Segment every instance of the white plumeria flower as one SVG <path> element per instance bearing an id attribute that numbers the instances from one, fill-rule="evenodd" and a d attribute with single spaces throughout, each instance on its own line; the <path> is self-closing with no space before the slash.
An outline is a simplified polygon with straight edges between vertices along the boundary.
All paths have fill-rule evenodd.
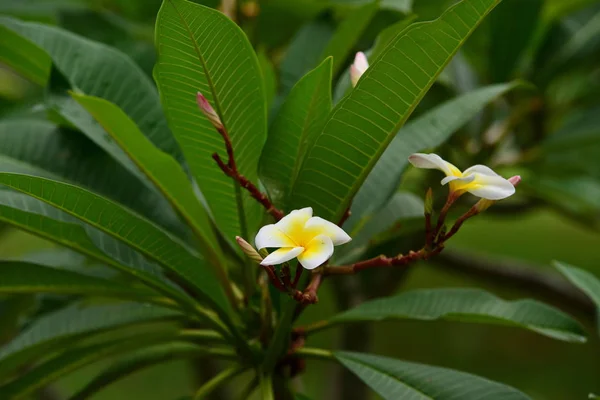
<path id="1" fill-rule="evenodd" d="M 450 190 L 455 196 L 461 196 L 465 191 L 481 198 L 491 200 L 500 200 L 509 197 L 515 193 L 515 188 L 510 181 L 500 176 L 487 166 L 481 165 L 476 165 L 469 168 L 462 172 L 452 164 L 444 160 L 436 154 L 427 154 L 417 153 L 409 156 L 409 162 L 416 167 L 430 169 L 438 169 L 445 173 L 446 177 L 441 182 L 442 186 L 449 182 Z"/>
<path id="2" fill-rule="evenodd" d="M 308 207 L 299 210 L 295 210 L 291 212 L 275 224 L 267 225 L 261 228 L 255 239 L 256 246 L 259 250 L 265 248 L 279 248 L 262 260 L 261 265 L 274 265 L 283 263 L 297 257 L 301 265 L 305 268 L 311 270 L 321 265 L 332 256 L 334 246 L 349 242 L 351 238 L 346 232 L 336 225 L 319 217 L 312 217 L 313 209 Z"/>
<path id="3" fill-rule="evenodd" d="M 366 55 L 362 52 L 358 52 L 355 56 L 354 62 L 350 68 L 350 76 L 353 88 L 357 85 L 357 83 L 360 78 L 368 68 L 369 64 Z"/>

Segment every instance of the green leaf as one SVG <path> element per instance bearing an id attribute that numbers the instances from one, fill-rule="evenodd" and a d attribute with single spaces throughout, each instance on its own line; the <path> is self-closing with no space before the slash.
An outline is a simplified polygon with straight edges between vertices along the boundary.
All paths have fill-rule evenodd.
<path id="1" fill-rule="evenodd" d="M 491 36 L 489 66 L 493 82 L 503 82 L 511 78 L 515 69 L 518 65 L 523 54 L 531 42 L 536 31 L 544 2 L 543 0 L 503 0 L 490 16 Z"/>
<path id="2" fill-rule="evenodd" d="M 70 342 L 79 335 L 87 335 L 115 328 L 142 322 L 161 321 L 183 317 L 180 313 L 165 308 L 136 303 L 124 303 L 118 304 L 86 307 L 76 304 L 38 318 L 15 338 L 0 349 L 0 379 L 18 366 L 61 349 L 56 343 Z"/>
<path id="3" fill-rule="evenodd" d="M 50 71 L 50 61 L 44 51 L 26 39 L 9 29 L 0 25 L 0 63 L 9 66 L 20 73 L 24 77 L 34 83 L 42 86 L 48 79 Z"/>
<path id="4" fill-rule="evenodd" d="M 0 197 L 0 221 L 4 222 L 72 249 L 136 279 L 172 299 L 177 299 L 185 304 L 193 301 L 173 287 L 162 275 L 160 268 L 146 261 L 144 257 L 127 246 L 107 235 L 98 232 L 86 231 L 76 219 L 43 202 L 20 193 L 9 192 L 2 190 Z M 88 236 L 88 232 L 93 236 L 94 242 Z"/>
<path id="5" fill-rule="evenodd" d="M 179 359 L 196 358 L 206 354 L 205 350 L 196 345 L 185 343 L 170 343 L 164 345 L 142 350 L 121 359 L 117 361 L 104 370 L 83 388 L 69 398 L 71 400 L 82 400 L 87 399 L 107 386 L 127 377 L 136 372 L 154 365 L 168 362 Z"/>
<path id="6" fill-rule="evenodd" d="M 196 102 L 196 93 L 200 90 L 217 111 L 232 140 L 237 165 L 240 173 L 253 182 L 257 181 L 259 156 L 266 137 L 266 114 L 264 88 L 260 70 L 255 53 L 241 29 L 227 17 L 218 11 L 183 0 L 164 0 L 158 15 L 156 30 L 156 41 L 159 57 L 154 72 L 165 111 L 171 128 L 184 153 L 185 158 L 198 185 L 211 210 L 218 227 L 231 240 L 242 233 L 241 226 L 246 225 L 251 231 L 256 228 L 262 216 L 257 204 L 247 193 L 243 193 L 245 215 L 240 215 L 235 194 L 234 182 L 220 170 L 211 157 L 213 153 L 226 154 L 223 139 L 208 120 L 198 109 Z"/>
<path id="7" fill-rule="evenodd" d="M 139 335 L 135 339 L 123 340 L 117 342 L 96 344 L 68 350 L 44 363 L 35 367 L 30 371 L 1 387 L 2 393 L 15 400 L 22 399 L 69 373 L 106 358 L 123 355 L 136 350 L 177 339 L 173 333 L 169 332 L 156 332 L 158 333 Z"/>
<path id="8" fill-rule="evenodd" d="M 274 66 L 264 51 L 260 51 L 257 55 L 262 77 L 265 87 L 265 97 L 267 110 L 273 102 L 277 92 L 277 88 L 278 84 L 277 77 Z"/>
<path id="9" fill-rule="evenodd" d="M 397 192 L 392 197 L 388 203 L 369 218 L 364 220 L 364 224 L 357 226 L 350 234 L 353 240 L 342 247 L 335 256 L 338 264 L 345 264 L 356 261 L 359 256 L 363 254 L 373 240 L 379 235 L 398 225 L 404 230 L 405 228 L 403 223 L 408 220 L 423 220 L 424 210 L 424 204 L 421 198 L 409 192 Z"/>
<path id="10" fill-rule="evenodd" d="M 394 319 L 438 320 L 437 319 L 497 324 L 520 327 L 559 340 L 582 343 L 586 341 L 586 336 L 580 324 L 564 313 L 552 307 L 533 300 L 506 301 L 480 289 L 429 289 L 411 291 L 399 295 L 366 302 L 332 318 L 331 323 L 375 321 Z"/>
<path id="11" fill-rule="evenodd" d="M 104 129 L 164 195 L 193 230 L 197 237 L 204 256 L 216 267 L 216 271 L 226 271 L 226 262 L 220 248 L 209 217 L 203 206 L 198 200 L 187 176 L 175 159 L 155 147 L 142 133 L 131 119 L 117 106 L 103 99 L 77 94 L 73 94 L 74 99 L 80 104 L 102 125 Z M 224 285 L 230 284 L 225 275 Z"/>
<path id="12" fill-rule="evenodd" d="M 320 132 L 331 108 L 331 96 L 332 62 L 331 58 L 327 58 L 320 66 L 310 72 L 297 83 L 289 94 L 272 124 L 267 142 L 264 147 L 261 159 L 261 177 L 269 192 L 271 200 L 280 208 L 286 209 L 290 194 L 306 152 Z"/>
<path id="13" fill-rule="evenodd" d="M 348 352 L 337 352 L 333 354 L 339 362 L 351 371 L 379 395 L 388 400 L 406 399 L 417 400 L 480 400 L 484 399 L 505 400 L 532 400 L 528 396 L 509 386 L 491 381 L 487 379 L 466 373 L 444 368 L 402 361 L 390 358 L 367 354 Z"/>
<path id="14" fill-rule="evenodd" d="M 559 261 L 554 261 L 553 264 L 569 281 L 589 297 L 596 306 L 597 310 L 597 326 L 598 332 L 600 335 L 600 278 L 587 271 Z"/>
<path id="15" fill-rule="evenodd" d="M 49 178 L 79 185 L 117 201 L 141 213 L 167 227 L 173 228 L 179 223 L 171 208 L 159 194 L 148 189 L 136 177 L 113 160 L 103 151 L 77 132 L 58 127 L 50 122 L 28 118 L 17 118 L 13 119 L 0 120 L 0 165 L 4 171 L 25 173 Z"/>
<path id="16" fill-rule="evenodd" d="M 322 133 L 308 154 L 299 174 L 298 181 L 293 193 L 293 208 L 313 206 L 315 214 L 327 219 L 336 220 L 343 214 L 361 185 L 389 143 L 452 57 L 488 13 L 498 4 L 499 0 L 464 0 L 449 9 L 436 21 L 414 24 L 393 39 L 384 52 L 363 75 L 355 89 L 337 105 L 331 113 Z"/>
<path id="17" fill-rule="evenodd" d="M 440 105 L 416 119 L 406 124 L 393 139 L 365 180 L 355 197 L 352 204 L 352 215 L 347 224 L 351 229 L 357 225 L 361 219 L 376 210 L 380 209 L 396 190 L 401 180 L 402 174 L 408 163 L 408 157 L 413 153 L 437 147 L 446 141 L 450 136 L 478 114 L 487 104 L 508 91 L 518 87 L 519 83 L 510 83 L 487 86 L 467 93 Z"/>
<path id="18" fill-rule="evenodd" d="M 56 27 L 30 22 L 23 22 L 5 17 L 0 17 L 0 24 L 34 43 L 47 53 L 55 67 L 68 81 L 72 88 L 87 94 L 107 99 L 122 108 L 136 123 L 144 133 L 157 147 L 178 158 L 180 153 L 176 143 L 168 129 L 156 90 L 151 82 L 137 65 L 126 55 L 110 47 L 78 36 Z M 21 69 L 19 64 L 8 64 L 20 73 Z M 37 57 L 38 52 L 26 55 L 28 57 Z M 13 50 L 20 43 L 11 43 Z M 44 67 L 49 73 L 49 64 Z"/>
<path id="19" fill-rule="evenodd" d="M 180 241 L 151 222 L 107 199 L 81 188 L 48 179 L 24 175 L 0 172 L 0 183 L 45 202 L 128 245 L 142 254 L 157 262 L 186 281 L 206 300 L 217 307 L 218 311 L 227 316 L 230 309 L 222 287 L 216 284 L 216 278 L 209 267 Z"/>
<path id="20" fill-rule="evenodd" d="M 321 60 L 331 56 L 333 57 L 333 64 L 332 75 L 336 76 L 345 63 L 356 43 L 360 38 L 375 15 L 379 7 L 378 1 L 373 1 L 368 4 L 353 10 L 351 14 L 340 23 L 331 39 L 322 53 Z"/>
<path id="21" fill-rule="evenodd" d="M 151 297 L 157 297 L 158 295 L 148 290 L 104 279 L 93 277 L 70 271 L 26 262 L 12 261 L 0 261 L 0 294 L 33 293 L 75 294 L 79 295 L 124 298 L 133 299 L 137 298 L 142 300 L 151 301 Z"/>

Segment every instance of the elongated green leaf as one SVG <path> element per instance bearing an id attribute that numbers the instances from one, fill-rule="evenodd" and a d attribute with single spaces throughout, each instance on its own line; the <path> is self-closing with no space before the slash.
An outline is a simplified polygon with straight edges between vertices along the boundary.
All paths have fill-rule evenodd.
<path id="1" fill-rule="evenodd" d="M 403 223 L 409 220 L 423 219 L 424 213 L 424 206 L 423 201 L 420 197 L 408 192 L 397 192 L 392 197 L 388 203 L 369 218 L 364 220 L 364 224 L 356 226 L 350 234 L 352 241 L 342 247 L 335 255 L 338 264 L 344 264 L 350 263 L 358 259 L 377 236 L 398 225 L 404 230 Z"/>
<path id="2" fill-rule="evenodd" d="M 230 309 L 222 288 L 216 284 L 216 277 L 208 267 L 182 243 L 149 221 L 107 199 L 81 188 L 52 180 L 25 175 L 0 172 L 0 183 L 13 189 L 20 191 L 45 202 L 100 230 L 140 252 L 189 282 L 203 297 L 214 305 L 223 313 Z"/>
<path id="3" fill-rule="evenodd" d="M 179 150 L 167 126 L 155 88 L 139 67 L 126 55 L 110 47 L 75 35 L 59 28 L 31 22 L 24 22 L 1 16 L 0 24 L 24 37 L 45 51 L 58 71 L 67 79 L 71 86 L 87 94 L 104 98 L 120 106 L 138 125 L 142 131 L 153 143 L 166 152 L 179 158 Z M 8 64 L 19 72 L 21 66 L 17 63 Z M 44 68 L 49 72 L 49 60 Z M 20 43 L 12 43 L 14 47 Z"/>
<path id="4" fill-rule="evenodd" d="M 409 399 L 414 400 L 478 400 L 486 399 L 503 400 L 532 400 L 528 396 L 511 387 L 474 375 L 449 369 L 402 361 L 390 358 L 367 354 L 348 352 L 336 352 L 334 354 L 337 360 L 356 375 L 378 394 L 387 400 Z"/>
<path id="5" fill-rule="evenodd" d="M 331 39 L 328 43 L 322 54 L 321 59 L 331 56 L 333 57 L 332 75 L 336 76 L 348 58 L 356 43 L 360 38 L 367 27 L 377 12 L 379 5 L 377 1 L 373 1 L 352 11 L 350 15 L 340 23 Z"/>
<path id="6" fill-rule="evenodd" d="M 141 132 L 132 120 L 120 109 L 115 105 L 103 99 L 76 94 L 72 94 L 75 100 L 85 108 L 104 128 L 125 152 L 157 187 L 184 218 L 193 230 L 198 238 L 204 256 L 219 270 L 225 271 L 226 264 L 208 215 L 196 196 L 186 174 L 172 157 L 155 147 Z"/>
<path id="7" fill-rule="evenodd" d="M 265 98 L 267 110 L 272 103 L 277 93 L 278 85 L 277 77 L 274 66 L 268 57 L 265 52 L 261 51 L 257 55 L 260 68 L 265 87 Z"/>
<path id="8" fill-rule="evenodd" d="M 0 26 L 0 62 L 11 67 L 18 72 L 24 77 L 34 83 L 42 85 L 47 81 L 50 71 L 50 66 L 48 57 L 40 48 L 26 39 L 4 26 Z"/>
<path id="9" fill-rule="evenodd" d="M 4 294 L 23 293 L 34 293 L 79 294 L 89 296 L 99 296 L 123 298 L 139 298 L 148 300 L 158 295 L 151 291 L 104 279 L 92 277 L 66 270 L 24 262 L 12 261 L 0 261 L 0 293 Z"/>
<path id="10" fill-rule="evenodd" d="M 0 120 L 0 165 L 2 170 L 36 175 L 79 185 L 115 200 L 141 213 L 167 227 L 174 228 L 178 223 L 175 214 L 166 202 L 159 194 L 148 189 L 133 175 L 110 158 L 103 151 L 77 132 L 58 127 L 54 124 L 47 121 L 20 118 L 14 119 Z"/>
<path id="11" fill-rule="evenodd" d="M 557 309 L 533 300 L 505 301 L 487 292 L 477 289 L 432 289 L 430 290 L 415 290 L 391 297 L 379 299 L 363 303 L 357 307 L 336 316 L 331 321 L 335 323 L 343 322 L 378 321 L 389 319 L 408 319 L 431 320 L 441 319 L 471 322 L 480 322 L 521 327 L 555 339 L 580 343 L 586 341 L 585 333 L 579 323 Z"/>
<path id="12" fill-rule="evenodd" d="M 220 170 L 211 157 L 213 153 L 225 154 L 223 139 L 198 108 L 196 102 L 196 92 L 202 92 L 217 111 L 231 138 L 239 171 L 250 180 L 256 182 L 258 174 L 258 161 L 266 136 L 266 113 L 264 89 L 256 56 L 245 35 L 235 23 L 219 11 L 183 0 L 164 0 L 158 15 L 156 30 L 156 40 L 159 56 L 154 72 L 165 111 L 171 128 L 183 151 L 188 164 L 210 208 L 218 226 L 230 240 L 241 233 L 241 219 L 245 218 L 250 231 L 255 229 L 261 218 L 256 202 L 243 192 L 243 206 L 238 208 L 233 181 Z M 245 215 L 240 214 L 241 209 L 245 210 Z"/>
<path id="13" fill-rule="evenodd" d="M 6 345 L 0 349 L 0 379 L 15 368 L 22 364 L 60 349 L 56 344 L 58 340 L 70 340 L 79 335 L 108 330 L 117 327 L 143 322 L 180 318 L 181 314 L 175 311 L 156 306 L 136 303 L 123 303 L 119 304 L 87 307 L 75 304 L 64 309 L 48 314 L 37 319 L 14 339 Z"/>
<path id="14" fill-rule="evenodd" d="M 327 58 L 321 65 L 309 73 L 296 84 L 284 102 L 272 125 L 261 159 L 261 177 L 269 192 L 271 200 L 280 208 L 285 209 L 292 188 L 307 150 L 321 131 L 331 107 L 331 95 L 332 63 L 331 58 Z"/>
<path id="15" fill-rule="evenodd" d="M 322 133 L 308 154 L 300 172 L 297 183 L 293 191 L 294 208 L 310 205 L 315 209 L 315 214 L 331 220 L 337 220 L 348 207 L 353 197 L 389 143 L 455 53 L 488 13 L 492 10 L 499 0 L 464 0 L 449 9 L 436 21 L 414 24 L 396 37 L 388 46 L 384 52 L 365 73 L 354 90 L 337 105 L 331 113 Z"/>
<path id="16" fill-rule="evenodd" d="M 436 147 L 445 142 L 450 136 L 478 114 L 487 104 L 508 91 L 517 87 L 518 83 L 491 85 L 462 95 L 439 106 L 405 125 L 397 134 L 379 159 L 356 195 L 352 205 L 352 215 L 348 222 L 351 229 L 370 213 L 384 205 L 396 190 L 400 182 L 402 174 L 408 162 L 408 157 L 413 153 Z"/>
<path id="17" fill-rule="evenodd" d="M 139 281 L 171 298 L 190 302 L 189 298 L 171 286 L 169 282 L 162 275 L 160 268 L 146 261 L 144 257 L 111 237 L 100 232 L 90 232 L 95 240 L 91 241 L 86 231 L 76 219 L 38 200 L 20 193 L 8 192 L 4 190 L 0 194 L 0 221 L 4 222 L 72 249 L 96 260 L 108 266 L 131 276 Z"/>
<path id="18" fill-rule="evenodd" d="M 555 261 L 553 264 L 572 284 L 576 286 L 590 298 L 597 308 L 597 326 L 598 332 L 600 335 L 600 278 L 587 271 L 562 262 Z"/>
<path id="19" fill-rule="evenodd" d="M 504 0 L 490 16 L 491 38 L 489 58 L 491 75 L 494 82 L 503 82 L 511 78 L 514 70 L 518 65 L 521 57 L 533 38 L 535 32 L 540 19 L 543 4 L 544 0 Z"/>
<path id="20" fill-rule="evenodd" d="M 176 339 L 171 332 L 141 335 L 134 339 L 109 343 L 104 343 L 68 350 L 44 363 L 0 388 L 3 394 L 14 400 L 23 399 L 40 389 L 67 374 L 90 364 L 109 357 L 122 355 L 143 348 Z"/>
<path id="21" fill-rule="evenodd" d="M 90 398 L 91 396 L 109 385 L 125 378 L 131 374 L 148 367 L 165 362 L 177 359 L 194 358 L 201 356 L 206 353 L 200 346 L 185 343 L 171 343 L 142 350 L 116 362 L 103 371 L 84 387 L 75 394 L 70 397 L 70 400 L 82 400 Z"/>

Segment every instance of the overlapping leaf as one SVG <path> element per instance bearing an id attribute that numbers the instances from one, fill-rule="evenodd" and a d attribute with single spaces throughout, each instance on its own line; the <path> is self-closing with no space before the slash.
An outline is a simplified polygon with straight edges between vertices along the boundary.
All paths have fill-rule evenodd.
<path id="1" fill-rule="evenodd" d="M 331 108 L 331 97 L 332 61 L 329 57 L 323 63 L 300 80 L 294 87 L 286 99 L 272 124 L 267 142 L 264 147 L 261 159 L 261 177 L 269 192 L 271 200 L 280 208 L 285 209 L 292 188 L 299 172 L 304 155 L 319 133 Z"/>
<path id="2" fill-rule="evenodd" d="M 349 352 L 337 352 L 333 354 L 339 362 L 351 371 L 378 394 L 387 400 L 405 399 L 409 400 L 480 400 L 484 399 L 505 400 L 531 400 L 530 397 L 509 386 L 491 381 L 487 379 L 466 373 L 449 369 L 408 362 L 380 356 Z"/>
<path id="3" fill-rule="evenodd" d="M 589 297 L 596 306 L 597 310 L 597 330 L 600 335 L 600 278 L 587 271 L 570 265 L 565 263 L 555 261 L 554 264 L 557 269 L 573 284 Z"/>
<path id="4" fill-rule="evenodd" d="M 430 320 L 443 319 L 470 322 L 481 322 L 521 327 L 555 339 L 574 342 L 585 342 L 586 338 L 581 325 L 563 312 L 542 303 L 532 300 L 505 301 L 487 292 L 477 289 L 432 289 L 430 290 L 415 290 L 391 297 L 378 299 L 363 303 L 357 307 L 336 316 L 332 319 L 332 323 L 367 321 L 379 321 L 389 319 L 407 319 Z"/>
<path id="5" fill-rule="evenodd" d="M 166 152 L 179 158 L 179 150 L 167 126 L 156 90 L 140 68 L 126 55 L 110 47 L 78 36 L 56 27 L 30 22 L 24 22 L 1 16 L 0 25 L 24 37 L 37 46 L 15 47 L 23 45 L 17 42 L 7 44 L 14 51 L 29 51 L 23 57 L 39 60 L 41 67 L 49 77 L 50 59 L 56 69 L 65 77 L 73 89 L 77 89 L 87 94 L 104 98 L 120 106 L 138 125 L 142 131 L 153 143 Z M 17 58 L 10 66 L 20 73 L 22 67 Z M 40 48 L 47 53 L 49 58 L 38 57 Z"/>
<path id="6" fill-rule="evenodd" d="M 294 208 L 312 205 L 316 214 L 336 221 L 348 207 L 352 198 L 398 130 L 406 120 L 445 66 L 486 15 L 498 4 L 499 0 L 464 0 L 449 9 L 437 20 L 427 23 L 414 24 L 393 39 L 384 52 L 366 72 L 354 90 L 337 105 L 331 113 L 323 131 L 308 154 L 299 175 L 296 186 L 293 191 Z"/>
<path id="7" fill-rule="evenodd" d="M 156 41 L 159 57 L 154 72 L 170 127 L 183 150 L 185 158 L 210 208 L 218 226 L 229 240 L 241 233 L 241 218 L 247 218 L 246 226 L 254 230 L 261 216 L 255 201 L 243 192 L 244 203 L 241 208 L 236 200 L 233 181 L 220 170 L 211 157 L 214 152 L 225 155 L 223 139 L 198 109 L 196 102 L 196 92 L 202 92 L 217 111 L 232 140 L 239 171 L 252 181 L 256 181 L 260 152 L 266 138 L 266 113 L 264 89 L 256 56 L 242 30 L 227 17 L 218 11 L 183 0 L 165 0 L 159 12 L 156 27 Z M 245 210 L 244 215 L 239 214 L 241 210 Z"/>

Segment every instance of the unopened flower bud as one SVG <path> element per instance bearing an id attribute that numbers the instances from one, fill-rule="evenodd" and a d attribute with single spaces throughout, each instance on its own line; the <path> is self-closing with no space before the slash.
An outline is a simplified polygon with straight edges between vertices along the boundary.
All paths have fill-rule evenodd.
<path id="1" fill-rule="evenodd" d="M 425 214 L 430 216 L 433 212 L 433 195 L 432 190 L 430 187 L 426 193 L 424 205 Z"/>
<path id="2" fill-rule="evenodd" d="M 214 109 L 205 97 L 199 92 L 197 94 L 197 103 L 200 109 L 203 113 L 217 130 L 223 129 L 223 125 L 220 118 Z"/>
<path id="3" fill-rule="evenodd" d="M 255 248 L 242 238 L 238 236 L 236 236 L 236 240 L 238 244 L 246 256 L 247 256 L 252 260 L 259 264 L 263 261 L 263 257 L 259 254 Z"/>
<path id="4" fill-rule="evenodd" d="M 477 213 L 480 213 L 486 210 L 494 204 L 497 202 L 493 200 L 483 199 L 481 199 L 473 206 Z M 522 178 L 518 175 L 517 175 L 508 179 L 508 180 L 512 185 L 516 187 L 520 182 Z"/>
<path id="5" fill-rule="evenodd" d="M 357 83 L 360 78 L 368 68 L 369 64 L 366 55 L 362 52 L 357 52 L 354 61 L 350 68 L 350 76 L 353 88 L 357 85 Z"/>

